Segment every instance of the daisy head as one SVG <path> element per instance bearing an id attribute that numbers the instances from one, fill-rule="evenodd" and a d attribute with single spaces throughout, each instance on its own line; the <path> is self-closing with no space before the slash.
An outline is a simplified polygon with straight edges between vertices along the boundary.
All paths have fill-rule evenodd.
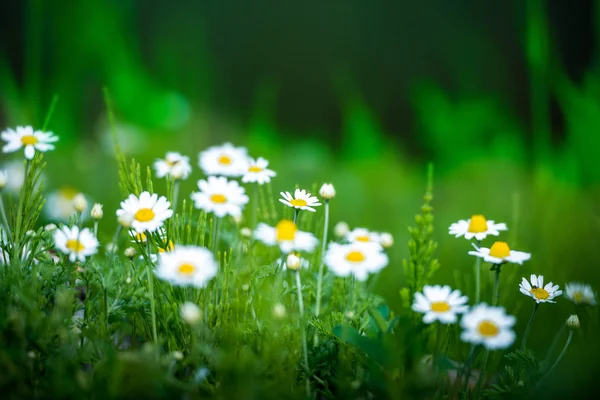
<path id="1" fill-rule="evenodd" d="M 167 152 L 165 159 L 157 159 L 154 163 L 154 169 L 155 169 L 157 178 L 162 178 L 168 176 L 172 177 L 174 179 L 186 179 L 191 172 L 191 166 L 189 161 L 189 157 L 176 152 Z"/>
<path id="2" fill-rule="evenodd" d="M 45 214 L 51 221 L 68 222 L 71 216 L 76 212 L 75 205 L 75 200 L 80 193 L 79 191 L 74 188 L 65 186 L 48 194 L 46 203 L 44 207 Z"/>
<path id="3" fill-rule="evenodd" d="M 288 192 L 282 192 L 280 193 L 283 198 L 278 200 L 288 206 L 298 210 L 306 210 L 314 212 L 317 211 L 313 207 L 322 205 L 321 204 L 316 196 L 313 196 L 305 190 L 296 189 L 293 196 Z"/>
<path id="4" fill-rule="evenodd" d="M 413 311 L 425 314 L 423 318 L 423 323 L 430 324 L 436 321 L 444 324 L 448 324 L 457 322 L 457 314 L 463 313 L 469 310 L 467 304 L 468 298 L 463 296 L 459 290 L 452 291 L 449 285 L 442 286 L 438 285 L 432 286 L 427 285 L 423 287 L 423 293 L 416 292 L 412 306 Z"/>
<path id="5" fill-rule="evenodd" d="M 510 263 L 514 263 L 522 265 L 523 262 L 529 260 L 532 254 L 519 251 L 511 250 L 506 242 L 496 242 L 489 248 L 480 247 L 474 246 L 476 251 L 469 251 L 469 254 L 482 258 L 487 262 L 494 264 Z"/>
<path id="6" fill-rule="evenodd" d="M 507 230 L 507 227 L 505 223 L 496 223 L 492 220 L 486 220 L 483 215 L 473 215 L 469 220 L 461 220 L 451 225 L 449 229 L 449 233 L 458 237 L 464 236 L 468 240 L 474 238 L 479 241 L 483 240 L 489 235 L 499 236 L 499 231 Z"/>
<path id="7" fill-rule="evenodd" d="M 199 165 L 206 175 L 220 175 L 230 177 L 239 177 L 245 174 L 248 170 L 248 161 L 247 150 L 242 147 L 234 147 L 231 143 L 226 143 L 220 146 L 214 146 L 200 153 L 199 158 Z"/>
<path id="8" fill-rule="evenodd" d="M 68 255 L 71 262 L 79 261 L 84 262 L 86 257 L 95 254 L 99 245 L 98 241 L 91 231 L 87 228 L 80 230 L 78 226 L 74 226 L 71 228 L 67 226 L 64 226 L 54 231 L 54 240 L 57 249 L 63 253 Z"/>
<path id="9" fill-rule="evenodd" d="M 554 285 L 551 281 L 544 286 L 544 279 L 542 275 L 537 276 L 533 274 L 530 277 L 530 282 L 523 278 L 519 286 L 521 293 L 522 293 L 533 298 L 538 304 L 547 302 L 551 303 L 555 303 L 554 298 L 560 296 L 563 290 L 559 290 L 559 285 Z"/>
<path id="10" fill-rule="evenodd" d="M 247 183 L 255 182 L 261 185 L 270 182 L 272 177 L 276 176 L 275 172 L 267 168 L 269 163 L 266 159 L 260 157 L 255 160 L 251 158 L 248 158 L 247 170 L 242 178 L 242 182 Z"/>
<path id="11" fill-rule="evenodd" d="M 353 275 L 358 281 L 365 281 L 370 273 L 377 273 L 388 264 L 388 256 L 381 251 L 381 247 L 375 244 L 358 242 L 346 244 L 340 244 L 331 242 L 329 245 L 326 253 L 324 257 L 324 262 L 329 268 L 333 272 L 337 275 L 343 277 Z"/>
<path id="12" fill-rule="evenodd" d="M 170 203 L 163 195 L 159 198 L 157 194 L 151 194 L 146 191 L 141 193 L 139 197 L 132 194 L 125 200 L 121 202 L 121 208 L 116 213 L 118 218 L 124 215 L 132 215 L 133 219 L 130 227 L 139 233 L 148 232 L 153 232 L 162 227 L 164 221 L 172 216 L 173 212 L 170 208 Z"/>
<path id="13" fill-rule="evenodd" d="M 501 349 L 509 347 L 514 341 L 516 337 L 515 333 L 512 329 L 516 322 L 515 316 L 506 315 L 504 307 L 498 307 L 488 306 L 485 302 L 475 306 L 463 316 L 460 323 L 463 330 L 461 334 L 461 340 L 468 343 L 479 344 L 490 350 Z"/>
<path id="14" fill-rule="evenodd" d="M 571 282 L 566 284 L 565 289 L 565 296 L 570 300 L 577 305 L 587 305 L 592 306 L 596 305 L 596 301 L 595 294 L 590 285 L 582 283 L 576 282 Z"/>
<path id="15" fill-rule="evenodd" d="M 212 253 L 207 249 L 203 247 L 186 245 L 178 246 L 171 252 L 162 253 L 155 272 L 158 278 L 169 282 L 173 285 L 180 286 L 193 286 L 197 288 L 202 288 L 206 286 L 211 279 L 215 277 L 218 265 Z"/>
<path id="16" fill-rule="evenodd" d="M 371 243 L 380 246 L 380 237 L 379 233 L 370 231 L 365 228 L 357 228 L 345 234 L 346 240 L 352 243 L 354 242 Z"/>
<path id="17" fill-rule="evenodd" d="M 2 149 L 4 153 L 11 153 L 24 148 L 25 159 L 32 160 L 36 151 L 43 152 L 55 149 L 53 143 L 57 141 L 58 137 L 51 132 L 36 131 L 30 126 L 22 127 L 20 126 L 15 129 L 8 128 L 0 134 L 0 136 L 6 143 Z"/>
<path id="18" fill-rule="evenodd" d="M 299 231 L 296 224 L 292 221 L 288 220 L 281 220 L 274 228 L 263 223 L 259 223 L 254 233 L 255 238 L 260 241 L 269 246 L 273 246 L 278 245 L 283 253 L 288 253 L 292 251 L 301 251 L 312 252 L 319 242 L 311 233 Z"/>
<path id="19" fill-rule="evenodd" d="M 194 202 L 196 208 L 204 210 L 209 213 L 212 212 L 218 217 L 223 217 L 230 214 L 233 218 L 241 216 L 243 206 L 250 200 L 245 193 L 245 189 L 239 185 L 238 181 L 229 181 L 224 177 L 215 177 L 211 176 L 206 180 L 198 180 L 198 186 L 201 192 L 194 192 L 191 196 Z"/>

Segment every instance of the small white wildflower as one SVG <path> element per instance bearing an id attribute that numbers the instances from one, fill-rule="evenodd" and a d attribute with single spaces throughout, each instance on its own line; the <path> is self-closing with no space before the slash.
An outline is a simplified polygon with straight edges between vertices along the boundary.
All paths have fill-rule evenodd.
<path id="1" fill-rule="evenodd" d="M 290 270 L 295 271 L 299 270 L 301 265 L 301 259 L 296 255 L 292 253 L 287 256 L 286 263 L 286 268 Z"/>
<path id="2" fill-rule="evenodd" d="M 15 129 L 8 128 L 0 134 L 1 137 L 6 143 L 1 150 L 5 153 L 11 153 L 19 150 L 24 147 L 25 158 L 29 160 L 33 159 L 36 151 L 43 152 L 55 149 L 53 143 L 59 140 L 52 132 L 45 132 L 38 130 L 35 131 L 31 126 L 27 126 L 23 127 L 19 126 Z"/>
<path id="3" fill-rule="evenodd" d="M 102 204 L 98 203 L 95 203 L 92 208 L 91 212 L 91 216 L 94 220 L 98 220 L 102 219 L 103 215 L 103 208 Z"/>
<path id="4" fill-rule="evenodd" d="M 475 306 L 467 313 L 462 318 L 460 323 L 463 330 L 460 337 L 462 341 L 474 344 L 482 344 L 487 350 L 503 349 L 507 348 L 514 342 L 516 335 L 512 328 L 516 322 L 516 317 L 507 315 L 503 307 L 498 307 L 488 306 L 485 302 Z"/>
<path id="5" fill-rule="evenodd" d="M 136 254 L 136 252 L 135 248 L 131 247 L 129 247 L 125 249 L 124 254 L 127 258 L 134 258 Z"/>
<path id="6" fill-rule="evenodd" d="M 554 285 L 551 281 L 544 286 L 544 277 L 541 275 L 537 276 L 533 274 L 530 277 L 531 284 L 527 279 L 523 278 L 519 286 L 521 293 L 534 299 L 538 304 L 547 302 L 550 303 L 555 303 L 554 298 L 560 296 L 563 290 L 559 290 L 559 285 Z"/>
<path id="7" fill-rule="evenodd" d="M 254 233 L 255 238 L 260 241 L 269 246 L 278 245 L 283 253 L 288 253 L 294 250 L 312 252 L 318 244 L 318 240 L 311 233 L 299 231 L 295 223 L 289 220 L 281 220 L 274 228 L 263 223 L 259 223 Z"/>
<path id="8" fill-rule="evenodd" d="M 484 259 L 484 261 L 494 264 L 501 264 L 509 262 L 522 265 L 523 262 L 528 260 L 531 258 L 531 254 L 520 251 L 516 251 L 509 248 L 508 244 L 505 242 L 496 241 L 490 248 L 478 247 L 475 246 L 476 250 L 471 252 L 467 253 Z"/>
<path id="9" fill-rule="evenodd" d="M 80 230 L 78 226 L 74 226 L 71 228 L 65 226 L 60 229 L 56 230 L 54 234 L 55 246 L 62 252 L 69 255 L 69 260 L 73 262 L 77 261 L 84 262 L 87 257 L 96 253 L 99 245 L 98 240 L 88 228 Z"/>
<path id="10" fill-rule="evenodd" d="M 388 264 L 388 256 L 381 251 L 381 247 L 372 243 L 357 242 L 346 244 L 341 244 L 330 242 L 324 257 L 324 262 L 335 275 L 342 277 L 353 275 L 358 281 L 365 281 L 369 274 L 378 272 Z"/>
<path id="11" fill-rule="evenodd" d="M 591 286 L 587 284 L 576 282 L 568 282 L 565 287 L 565 296 L 576 305 L 584 305 L 593 306 L 597 304 L 595 294 Z"/>
<path id="12" fill-rule="evenodd" d="M 88 205 L 87 201 L 85 197 L 82 193 L 78 193 L 74 198 L 73 201 L 73 205 L 76 212 L 80 214 L 84 212 Z"/>
<path id="13" fill-rule="evenodd" d="M 195 325 L 200 321 L 201 317 L 201 310 L 197 305 L 189 301 L 182 304 L 180 310 L 180 314 L 184 321 L 190 325 Z"/>
<path id="14" fill-rule="evenodd" d="M 260 157 L 256 160 L 249 158 L 248 161 L 248 168 L 243 177 L 242 178 L 242 182 L 245 183 L 255 182 L 261 185 L 270 182 L 272 177 L 276 176 L 275 172 L 267 168 L 269 163 L 266 159 Z"/>
<path id="15" fill-rule="evenodd" d="M 173 215 L 173 210 L 170 209 L 170 203 L 165 196 L 158 197 L 158 194 L 151 194 L 147 191 L 143 191 L 138 197 L 132 194 L 125 200 L 121 202 L 121 209 L 117 210 L 117 217 L 121 216 L 125 214 L 129 214 L 133 215 L 133 220 L 131 223 L 131 227 L 140 233 L 147 231 L 153 232 L 162 227 L 164 221 Z"/>
<path id="16" fill-rule="evenodd" d="M 384 248 L 388 248 L 392 247 L 394 243 L 394 239 L 392 235 L 390 233 L 384 232 L 380 234 L 379 241 L 382 247 Z"/>
<path id="17" fill-rule="evenodd" d="M 341 221 L 336 224 L 334 228 L 334 232 L 335 236 L 339 238 L 343 238 L 350 232 L 350 228 L 346 222 Z"/>
<path id="18" fill-rule="evenodd" d="M 381 248 L 380 239 L 380 234 L 376 232 L 367 230 L 366 228 L 356 228 L 346 234 L 346 240 L 351 243 L 355 242 L 370 243 L 375 245 Z"/>
<path id="19" fill-rule="evenodd" d="M 320 206 L 321 204 L 316 196 L 312 196 L 310 193 L 305 190 L 296 189 L 293 196 L 292 196 L 290 192 L 279 192 L 283 198 L 278 200 L 282 203 L 297 210 L 305 210 L 313 212 L 317 211 L 312 207 Z"/>
<path id="20" fill-rule="evenodd" d="M 479 241 L 484 239 L 489 235 L 499 236 L 499 231 L 507 230 L 507 224 L 501 223 L 496 224 L 494 220 L 486 220 L 483 215 L 473 215 L 469 220 L 461 220 L 456 223 L 453 223 L 449 228 L 449 233 L 457 237 L 463 236 L 468 240 L 474 238 Z"/>
<path id="21" fill-rule="evenodd" d="M 206 175 L 219 175 L 227 177 L 239 177 L 245 174 L 248 169 L 248 161 L 247 150 L 242 147 L 235 147 L 230 143 L 226 143 L 220 146 L 213 146 L 204 151 L 199 154 L 199 166 Z"/>
<path id="22" fill-rule="evenodd" d="M 580 325 L 580 322 L 578 316 L 574 314 L 575 315 L 571 315 L 566 321 L 566 324 L 569 329 L 574 330 L 579 329 Z"/>
<path id="23" fill-rule="evenodd" d="M 249 202 L 249 197 L 245 193 L 245 189 L 239 185 L 238 181 L 229 181 L 224 177 L 218 177 L 210 176 L 205 180 L 198 180 L 198 187 L 201 192 L 193 192 L 191 196 L 196 208 L 206 211 L 208 213 L 213 213 L 218 217 L 223 217 L 228 215 L 240 217 L 245 204 Z"/>
<path id="24" fill-rule="evenodd" d="M 176 286 L 185 286 L 189 285 L 199 288 L 205 287 L 211 279 L 213 279 L 217 273 L 218 265 L 211 251 L 203 247 L 188 245 L 183 245 L 175 248 L 173 251 L 162 253 L 158 261 L 158 265 L 155 271 L 158 278 L 165 280 Z"/>
<path id="25" fill-rule="evenodd" d="M 132 224 L 135 218 L 134 214 L 128 213 L 123 213 L 117 217 L 118 222 L 123 228 L 128 229 L 132 226 Z"/>
<path id="26" fill-rule="evenodd" d="M 326 184 L 328 183 L 324 184 L 323 184 L 319 191 L 320 196 L 325 200 L 329 200 L 335 197 L 336 193 L 334 186 L 331 184 Z"/>
<path id="27" fill-rule="evenodd" d="M 191 166 L 188 157 L 176 152 L 167 152 L 165 159 L 157 159 L 154 164 L 154 170 L 155 168 L 157 178 L 162 178 L 166 176 L 170 176 L 174 179 L 186 179 L 191 172 Z"/>
<path id="28" fill-rule="evenodd" d="M 451 324 L 457 322 L 458 319 L 457 314 L 468 312 L 468 298 L 462 295 L 459 290 L 453 290 L 447 285 L 443 286 L 437 285 L 431 286 L 426 284 L 423 288 L 423 293 L 416 292 L 412 306 L 412 310 L 424 314 L 423 323 L 430 324 L 437 321 L 443 324 Z"/>
<path id="29" fill-rule="evenodd" d="M 276 303 L 273 307 L 273 316 L 279 319 L 280 319 L 284 318 L 286 314 L 286 310 L 285 306 L 281 303 Z"/>

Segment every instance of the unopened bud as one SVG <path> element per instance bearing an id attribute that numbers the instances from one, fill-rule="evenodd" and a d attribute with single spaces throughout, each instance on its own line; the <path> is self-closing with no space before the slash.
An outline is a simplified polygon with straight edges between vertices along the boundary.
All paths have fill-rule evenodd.
<path id="1" fill-rule="evenodd" d="M 384 248 L 388 248 L 392 247 L 394 243 L 394 239 L 392 235 L 389 233 L 385 232 L 380 234 L 379 241 L 382 247 Z"/>
<path id="2" fill-rule="evenodd" d="M 74 198 L 73 200 L 73 204 L 76 211 L 80 214 L 84 212 L 88 205 L 84 195 L 82 193 L 78 193 Z"/>
<path id="3" fill-rule="evenodd" d="M 246 227 L 245 227 L 240 230 L 240 235 L 246 238 L 250 238 L 252 236 L 252 232 L 250 228 Z"/>
<path id="4" fill-rule="evenodd" d="M 286 310 L 284 305 L 280 303 L 278 303 L 274 305 L 273 308 L 272 313 L 273 311 L 273 316 L 279 319 L 283 318 L 286 314 Z"/>
<path id="5" fill-rule="evenodd" d="M 102 219 L 103 215 L 103 208 L 102 204 L 98 203 L 97 203 L 93 205 L 91 212 L 91 216 L 94 220 L 98 220 Z"/>
<path id="6" fill-rule="evenodd" d="M 332 184 L 323 184 L 319 192 L 320 196 L 326 200 L 329 200 L 335 197 L 336 193 L 334 188 Z"/>
<path id="7" fill-rule="evenodd" d="M 299 270 L 301 265 L 301 259 L 297 256 L 294 254 L 290 254 L 287 256 L 286 263 L 286 268 L 290 270 L 295 271 Z"/>
<path id="8" fill-rule="evenodd" d="M 118 216 L 118 221 L 121 226 L 126 229 L 130 228 L 135 218 L 134 214 L 124 212 L 126 213 L 124 213 Z"/>
<path id="9" fill-rule="evenodd" d="M 199 307 L 195 304 L 191 302 L 186 302 L 181 305 L 180 312 L 181 316 L 184 320 L 186 322 L 190 325 L 195 325 L 200 321 L 201 317 L 201 311 Z"/>
<path id="10" fill-rule="evenodd" d="M 349 232 L 350 230 L 348 224 L 342 221 L 337 223 L 334 228 L 334 233 L 336 237 L 341 238 L 345 237 Z"/>
<path id="11" fill-rule="evenodd" d="M 183 353 L 180 351 L 174 351 L 171 353 L 173 358 L 178 361 L 183 359 L 184 357 Z"/>
<path id="12" fill-rule="evenodd" d="M 47 224 L 44 228 L 46 232 L 52 232 L 57 229 L 57 226 L 53 223 L 49 223 L 51 224 Z"/>
<path id="13" fill-rule="evenodd" d="M 133 259 L 135 257 L 136 253 L 136 252 L 135 248 L 131 247 L 129 247 L 125 249 L 124 254 L 127 258 Z"/>
<path id="14" fill-rule="evenodd" d="M 580 325 L 580 322 L 578 316 L 574 314 L 575 315 L 572 315 L 567 319 L 566 324 L 569 329 L 574 330 L 579 329 Z"/>

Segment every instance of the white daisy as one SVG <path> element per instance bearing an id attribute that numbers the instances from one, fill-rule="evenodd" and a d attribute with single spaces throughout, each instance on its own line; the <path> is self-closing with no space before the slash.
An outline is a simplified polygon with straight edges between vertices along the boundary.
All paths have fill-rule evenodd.
<path id="1" fill-rule="evenodd" d="M 468 301 L 468 297 L 462 295 L 459 290 L 452 291 L 449 285 L 442 286 L 438 285 L 432 286 L 427 285 L 423 287 L 423 293 L 416 292 L 412 308 L 414 312 L 424 313 L 423 323 L 430 324 L 437 320 L 441 323 L 448 324 L 457 322 L 457 314 L 463 313 L 469 310 L 466 304 Z"/>
<path id="2" fill-rule="evenodd" d="M 121 209 L 117 210 L 116 215 L 120 217 L 125 214 L 133 215 L 134 217 L 130 227 L 140 233 L 147 232 L 154 232 L 162 226 L 165 220 L 171 217 L 173 212 L 170 208 L 170 203 L 163 195 L 159 198 L 157 194 L 151 194 L 145 191 L 140 194 L 139 198 L 132 194 L 125 200 L 121 202 Z"/>
<path id="3" fill-rule="evenodd" d="M 52 132 L 34 131 L 31 126 L 22 127 L 18 126 L 15 130 L 8 128 L 0 134 L 1 137 L 6 143 L 2 149 L 4 153 L 11 153 L 19 150 L 24 147 L 25 158 L 31 160 L 35 155 L 35 151 L 45 152 L 54 149 L 54 145 L 50 143 L 58 142 L 58 137 L 52 134 Z"/>
<path id="4" fill-rule="evenodd" d="M 254 233 L 255 238 L 260 241 L 269 246 L 273 246 L 278 245 L 283 253 L 288 253 L 292 251 L 303 251 L 312 252 L 319 242 L 311 233 L 299 231 L 295 223 L 289 220 L 281 220 L 274 228 L 263 223 L 259 223 Z"/>
<path id="5" fill-rule="evenodd" d="M 77 196 L 80 192 L 74 188 L 68 186 L 64 186 L 59 189 L 52 192 L 47 195 L 47 200 L 44 207 L 45 214 L 50 221 L 68 222 L 76 211 L 74 202 Z M 85 212 L 81 217 L 85 220 L 89 214 L 89 212 Z"/>
<path id="6" fill-rule="evenodd" d="M 283 198 L 278 200 L 288 206 L 297 209 L 301 210 L 305 210 L 315 212 L 314 206 L 320 206 L 321 204 L 316 196 L 313 196 L 305 190 L 296 189 L 293 196 L 288 192 L 282 192 L 280 193 Z"/>
<path id="7" fill-rule="evenodd" d="M 215 177 L 211 176 L 206 180 L 198 180 L 198 186 L 201 192 L 193 192 L 191 196 L 195 203 L 196 208 L 204 210 L 209 213 L 212 212 L 218 217 L 222 217 L 229 215 L 236 217 L 241 216 L 243 206 L 250 200 L 245 193 L 245 189 L 239 185 L 238 181 L 229 181 L 224 177 Z"/>
<path id="8" fill-rule="evenodd" d="M 595 294 L 590 285 L 582 283 L 576 282 L 571 282 L 566 284 L 565 289 L 565 296 L 570 300 L 577 305 L 588 305 L 592 306 L 596 305 L 596 301 Z"/>
<path id="9" fill-rule="evenodd" d="M 513 343 L 516 337 L 515 333 L 512 329 L 516 322 L 516 317 L 506 314 L 504 307 L 493 307 L 483 303 L 473 307 L 470 312 L 463 315 L 460 323 L 463 330 L 461 334 L 461 340 L 465 342 L 476 344 L 482 344 L 485 348 L 490 350 L 507 348 Z"/>
<path id="10" fill-rule="evenodd" d="M 451 225 L 449 229 L 449 233 L 458 237 L 464 236 L 468 241 L 475 237 L 475 239 L 480 241 L 486 238 L 487 235 L 491 235 L 498 236 L 500 231 L 508 230 L 505 223 L 496 223 L 492 220 L 486 220 L 483 215 L 473 215 L 469 220 L 461 220 Z"/>
<path id="11" fill-rule="evenodd" d="M 178 247 L 172 252 L 166 252 L 162 254 L 155 272 L 157 277 L 167 281 L 176 286 L 184 286 L 188 285 L 200 288 L 205 287 L 211 279 L 213 279 L 217 273 L 218 265 L 211 251 L 203 247 L 187 245 L 183 245 Z"/>
<path id="12" fill-rule="evenodd" d="M 495 242 L 489 249 L 475 246 L 476 251 L 470 251 L 467 253 L 484 259 L 484 261 L 494 264 L 500 264 L 508 262 L 522 265 L 523 262 L 529 260 L 532 254 L 519 251 L 511 250 L 506 242 Z"/>
<path id="13" fill-rule="evenodd" d="M 331 242 L 324 257 L 324 263 L 337 275 L 343 277 L 353 275 L 357 280 L 362 281 L 366 280 L 369 274 L 378 272 L 388 264 L 388 256 L 382 252 L 380 246 L 369 243 L 358 242 L 347 244 L 340 244 Z"/>
<path id="14" fill-rule="evenodd" d="M 260 157 L 255 160 L 251 158 L 248 159 L 248 166 L 247 170 L 242 178 L 242 182 L 246 183 L 255 182 L 261 185 L 270 182 L 272 177 L 276 176 L 275 172 L 267 168 L 269 163 L 266 159 Z"/>
<path id="15" fill-rule="evenodd" d="M 199 165 L 206 175 L 220 175 L 230 177 L 239 177 L 245 174 L 248 169 L 248 161 L 247 150 L 242 147 L 234 147 L 231 143 L 226 143 L 221 146 L 213 146 L 200 153 L 199 158 Z"/>
<path id="16" fill-rule="evenodd" d="M 63 226 L 54 232 L 54 239 L 56 248 L 65 254 L 68 254 L 71 262 L 75 262 L 77 260 L 84 262 L 86 257 L 95 254 L 99 245 L 99 243 L 92 231 L 87 228 L 85 228 L 80 231 L 78 226 L 74 226 L 71 228 L 67 226 Z"/>
<path id="17" fill-rule="evenodd" d="M 191 166 L 189 161 L 189 157 L 176 152 L 167 152 L 165 159 L 157 159 L 154 163 L 154 170 L 155 168 L 157 178 L 162 178 L 168 175 L 175 179 L 187 179 L 187 178 L 191 172 Z"/>
<path id="18" fill-rule="evenodd" d="M 550 282 L 544 286 L 544 280 L 542 275 L 537 276 L 533 274 L 530 276 L 531 284 L 523 277 L 519 287 L 521 292 L 526 295 L 531 297 L 538 303 L 542 303 L 546 302 L 555 303 L 554 298 L 561 295 L 563 291 L 559 290 L 559 285 L 554 285 Z"/>
<path id="19" fill-rule="evenodd" d="M 381 246 L 380 241 L 380 233 L 370 231 L 365 228 L 356 228 L 346 234 L 346 240 L 350 242 L 355 242 L 372 243 Z"/>

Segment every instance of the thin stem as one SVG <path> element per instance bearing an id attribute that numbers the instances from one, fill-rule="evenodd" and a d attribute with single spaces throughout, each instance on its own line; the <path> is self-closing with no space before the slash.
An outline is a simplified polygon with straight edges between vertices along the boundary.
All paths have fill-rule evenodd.
<path id="1" fill-rule="evenodd" d="M 475 268 L 475 304 L 479 304 L 480 300 L 481 286 L 481 259 L 480 257 L 476 257 Z M 478 241 L 478 245 L 480 245 L 480 241 Z"/>
<path id="2" fill-rule="evenodd" d="M 494 289 L 493 294 L 492 305 L 495 306 L 498 304 L 499 292 L 499 285 L 501 268 L 501 264 L 497 264 L 496 266 L 495 264 L 495 276 Z"/>
<path id="3" fill-rule="evenodd" d="M 476 398 L 480 397 L 479 396 L 482 385 L 485 378 L 487 366 L 489 360 L 490 350 L 486 350 L 484 357 L 483 365 L 481 369 L 479 377 L 477 383 L 475 392 L 476 394 Z"/>
<path id="4" fill-rule="evenodd" d="M 155 304 L 155 300 L 153 286 L 153 279 L 152 271 L 153 265 L 151 261 L 151 253 L 150 234 L 148 233 L 146 234 L 147 250 L 147 255 L 146 259 L 147 263 L 147 277 L 148 281 L 151 306 L 152 331 L 153 337 L 153 342 L 156 343 L 158 342 L 157 334 L 156 319 Z"/>
<path id="5" fill-rule="evenodd" d="M 548 370 L 544 376 L 538 381 L 538 384 L 550 374 L 559 363 L 565 355 L 566 351 L 570 344 L 572 339 L 573 334 L 574 330 L 570 330 L 569 333 L 566 343 L 561 352 L 554 363 Z"/>
<path id="6" fill-rule="evenodd" d="M 318 279 L 317 286 L 317 293 L 315 315 L 318 316 L 320 315 L 320 311 L 322 291 L 322 285 L 324 270 L 324 258 L 326 249 L 329 218 L 329 201 L 325 200 L 325 216 L 323 233 L 322 240 L 321 258 L 320 262 Z M 317 337 L 315 334 L 315 345 L 318 341 Z"/>
<path id="7" fill-rule="evenodd" d="M 213 224 L 212 243 L 212 249 L 215 256 L 217 255 L 218 245 L 218 234 L 219 224 L 220 218 L 219 218 L 215 216 L 213 220 Z"/>
<path id="8" fill-rule="evenodd" d="M 257 225 L 258 215 L 259 201 L 258 184 L 255 183 L 254 185 L 252 202 L 251 215 L 251 227 L 254 229 Z"/>
<path id="9" fill-rule="evenodd" d="M 526 342 L 534 319 L 537 311 L 539 307 L 539 303 L 536 302 L 535 304 L 530 318 L 521 342 L 521 350 L 524 350 L 526 346 Z"/>
<path id="10" fill-rule="evenodd" d="M 179 190 L 179 186 L 180 184 L 178 179 L 175 179 L 174 183 L 173 194 L 173 202 L 172 206 L 173 214 L 177 213 L 176 212 L 178 201 Z"/>
<path id="11" fill-rule="evenodd" d="M 97 239 L 98 233 L 98 220 L 95 220 L 94 223 L 94 235 Z"/>
<path id="12" fill-rule="evenodd" d="M 298 218 L 300 213 L 300 209 L 296 209 L 295 207 L 294 211 L 295 211 L 293 222 L 297 225 L 298 223 Z"/>
<path id="13" fill-rule="evenodd" d="M 471 370 L 472 364 L 476 354 L 476 347 L 475 345 L 471 345 L 471 346 L 465 367 L 463 368 L 465 371 L 465 376 L 464 391 L 466 392 L 468 388 L 469 379 L 471 374 Z M 457 380 L 458 381 L 460 382 L 460 374 Z"/>
<path id="14" fill-rule="evenodd" d="M 4 225 L 7 233 L 7 237 L 12 237 L 10 228 L 6 214 L 3 202 L 3 198 L 0 194 L 0 212 L 2 219 Z"/>
<path id="15" fill-rule="evenodd" d="M 50 121 L 58 101 L 58 95 L 55 94 L 52 99 L 52 100 L 51 104 L 47 113 L 42 127 L 42 131 L 46 130 Z"/>
<path id="16" fill-rule="evenodd" d="M 302 332 L 302 348 L 303 352 L 304 364 L 306 372 L 306 391 L 307 396 L 310 396 L 309 366 L 308 359 L 307 343 L 306 330 L 304 318 L 304 308 L 302 292 L 301 288 L 301 284 L 300 271 L 295 272 L 296 277 L 296 281 L 298 298 L 298 302 L 301 320 Z"/>
<path id="17" fill-rule="evenodd" d="M 561 327 L 555 336 L 549 348 L 546 356 L 543 363 L 545 366 L 548 365 L 549 360 L 553 352 L 556 347 L 561 336 L 563 335 L 566 328 L 566 324 L 562 324 Z"/>
<path id="18" fill-rule="evenodd" d="M 117 229 L 113 238 L 112 245 L 112 252 L 116 252 L 116 249 L 118 238 L 122 228 L 123 227 L 119 224 L 117 227 Z"/>

